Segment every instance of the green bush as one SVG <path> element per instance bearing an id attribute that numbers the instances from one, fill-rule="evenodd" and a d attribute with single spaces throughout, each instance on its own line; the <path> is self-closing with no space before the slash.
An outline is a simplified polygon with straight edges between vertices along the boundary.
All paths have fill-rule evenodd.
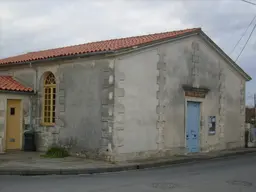
<path id="1" fill-rule="evenodd" d="M 68 151 L 64 148 L 60 147 L 52 147 L 50 148 L 49 148 L 43 156 L 44 157 L 57 158 L 61 158 L 68 157 L 69 155 Z"/>

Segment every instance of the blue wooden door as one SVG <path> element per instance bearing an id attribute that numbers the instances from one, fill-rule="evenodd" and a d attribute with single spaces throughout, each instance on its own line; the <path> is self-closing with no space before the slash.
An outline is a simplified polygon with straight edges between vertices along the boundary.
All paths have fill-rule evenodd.
<path id="1" fill-rule="evenodd" d="M 187 102 L 187 106 L 186 125 L 186 145 L 188 152 L 199 152 L 200 143 L 199 140 L 199 136 L 200 118 L 200 103 L 198 102 Z"/>

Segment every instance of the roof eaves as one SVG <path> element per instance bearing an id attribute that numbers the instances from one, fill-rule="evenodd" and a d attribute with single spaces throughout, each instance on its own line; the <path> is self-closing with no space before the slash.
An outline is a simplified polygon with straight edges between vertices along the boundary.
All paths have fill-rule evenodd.
<path id="1" fill-rule="evenodd" d="M 250 81 L 252 78 L 232 59 L 216 44 L 202 31 L 201 30 L 200 34 L 206 41 L 220 53 L 220 55 L 222 55 L 234 68 L 235 69 L 247 80 L 245 81 Z"/>
<path id="2" fill-rule="evenodd" d="M 0 64 L 0 67 L 7 67 L 19 65 L 26 64 L 33 64 L 46 62 L 50 62 L 62 60 L 66 60 L 78 58 L 91 57 L 89 56 L 103 55 L 112 54 L 116 52 L 112 50 L 110 51 L 92 52 L 80 54 L 68 55 L 64 56 L 60 56 L 45 58 L 43 59 L 31 60 L 19 62 L 14 62 L 10 63 Z"/>
<path id="3" fill-rule="evenodd" d="M 6 90 L 0 89 L 0 93 L 4 93 L 17 94 L 22 94 L 31 95 L 35 95 L 37 94 L 33 91 L 22 91 L 10 90 Z"/>

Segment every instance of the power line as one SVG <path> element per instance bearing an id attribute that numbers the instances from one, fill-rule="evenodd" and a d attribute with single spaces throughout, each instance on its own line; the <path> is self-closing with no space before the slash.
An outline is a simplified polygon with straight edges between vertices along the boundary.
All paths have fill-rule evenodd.
<path id="1" fill-rule="evenodd" d="M 238 56 L 235 61 L 237 61 L 243 52 L 252 35 L 256 27 L 256 24 L 255 24 L 246 42 Z"/>
<path id="2" fill-rule="evenodd" d="M 240 0 L 242 1 L 256 6 L 256 3 L 251 2 L 246 0 Z"/>
<path id="3" fill-rule="evenodd" d="M 231 55 L 233 52 L 236 48 L 244 36 L 247 32 L 249 28 L 255 19 L 256 17 L 256 15 L 255 15 L 248 26 L 247 27 L 243 34 L 242 35 L 239 40 L 234 47 L 230 53 Z"/>

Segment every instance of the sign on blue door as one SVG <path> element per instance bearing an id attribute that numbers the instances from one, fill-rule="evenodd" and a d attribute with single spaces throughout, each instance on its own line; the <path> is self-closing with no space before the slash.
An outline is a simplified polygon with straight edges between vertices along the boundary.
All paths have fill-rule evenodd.
<path id="1" fill-rule="evenodd" d="M 199 138 L 200 119 L 200 103 L 198 102 L 187 102 L 187 106 L 186 123 L 186 145 L 188 152 L 199 152 L 200 145 Z"/>

